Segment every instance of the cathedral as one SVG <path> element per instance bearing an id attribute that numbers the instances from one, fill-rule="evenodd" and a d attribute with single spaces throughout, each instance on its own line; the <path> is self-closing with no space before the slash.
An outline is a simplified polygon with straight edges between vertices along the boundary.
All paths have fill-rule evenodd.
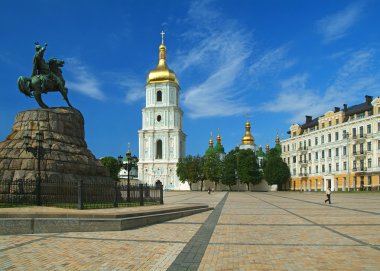
<path id="1" fill-rule="evenodd" d="M 186 136 L 183 131 L 183 112 L 179 106 L 179 97 L 180 87 L 175 72 L 169 69 L 166 60 L 166 47 L 164 43 L 164 32 L 162 32 L 162 41 L 159 47 L 159 58 L 157 67 L 148 73 L 146 80 L 146 104 L 142 111 L 142 129 L 138 131 L 139 141 L 139 150 L 138 179 L 142 182 L 150 185 L 160 183 L 164 186 L 164 189 L 183 190 L 190 190 L 188 183 L 181 183 L 178 178 L 176 172 L 178 160 L 185 156 Z"/>

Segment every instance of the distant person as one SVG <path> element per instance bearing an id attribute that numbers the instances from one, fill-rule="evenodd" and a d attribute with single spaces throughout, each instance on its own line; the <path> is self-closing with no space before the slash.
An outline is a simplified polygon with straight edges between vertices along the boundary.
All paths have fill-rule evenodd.
<path id="1" fill-rule="evenodd" d="M 329 204 L 331 204 L 331 191 L 329 186 L 326 190 L 326 194 L 327 198 L 325 201 L 325 204 L 328 200 Z"/>
<path id="2" fill-rule="evenodd" d="M 208 190 L 208 194 L 212 193 L 211 192 L 211 188 L 209 186 Z"/>

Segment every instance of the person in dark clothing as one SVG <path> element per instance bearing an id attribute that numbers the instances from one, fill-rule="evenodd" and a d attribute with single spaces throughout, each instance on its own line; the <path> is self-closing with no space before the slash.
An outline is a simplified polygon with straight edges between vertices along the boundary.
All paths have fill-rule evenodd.
<path id="1" fill-rule="evenodd" d="M 331 204 L 331 191 L 329 186 L 326 190 L 326 194 L 327 198 L 325 201 L 325 204 L 328 200 L 329 204 Z"/>

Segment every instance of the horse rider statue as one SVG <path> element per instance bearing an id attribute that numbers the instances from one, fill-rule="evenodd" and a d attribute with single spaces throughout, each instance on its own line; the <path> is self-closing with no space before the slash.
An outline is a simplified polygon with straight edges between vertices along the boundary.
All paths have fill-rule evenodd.
<path id="1" fill-rule="evenodd" d="M 47 47 L 47 43 L 42 47 L 37 41 L 35 44 L 35 52 L 33 60 L 33 65 L 32 74 L 31 78 L 21 76 L 18 80 L 18 85 L 21 92 L 30 97 L 34 96 L 39 105 L 44 108 L 48 108 L 48 106 L 43 102 L 41 97 L 41 93 L 45 93 L 55 91 L 59 91 L 69 106 L 72 107 L 68 99 L 67 94 L 68 90 L 65 86 L 65 81 L 62 75 L 62 72 L 60 68 L 64 66 L 64 61 L 55 58 L 49 59 L 47 64 L 44 59 L 44 54 Z"/>

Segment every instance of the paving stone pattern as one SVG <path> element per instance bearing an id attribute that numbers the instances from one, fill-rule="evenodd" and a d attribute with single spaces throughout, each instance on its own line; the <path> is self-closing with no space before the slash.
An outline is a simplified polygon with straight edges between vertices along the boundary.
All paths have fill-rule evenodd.
<path id="1" fill-rule="evenodd" d="M 75 232 L 55 234 L 17 235 L 0 236 L 0 270 L 379 270 L 380 262 L 380 193 L 332 193 L 332 205 L 324 204 L 325 195 L 321 193 L 277 192 L 260 193 L 242 192 L 215 192 L 210 195 L 205 192 L 165 192 L 165 204 L 204 203 L 216 208 L 214 210 L 163 223 L 132 230 L 111 232 Z"/>

